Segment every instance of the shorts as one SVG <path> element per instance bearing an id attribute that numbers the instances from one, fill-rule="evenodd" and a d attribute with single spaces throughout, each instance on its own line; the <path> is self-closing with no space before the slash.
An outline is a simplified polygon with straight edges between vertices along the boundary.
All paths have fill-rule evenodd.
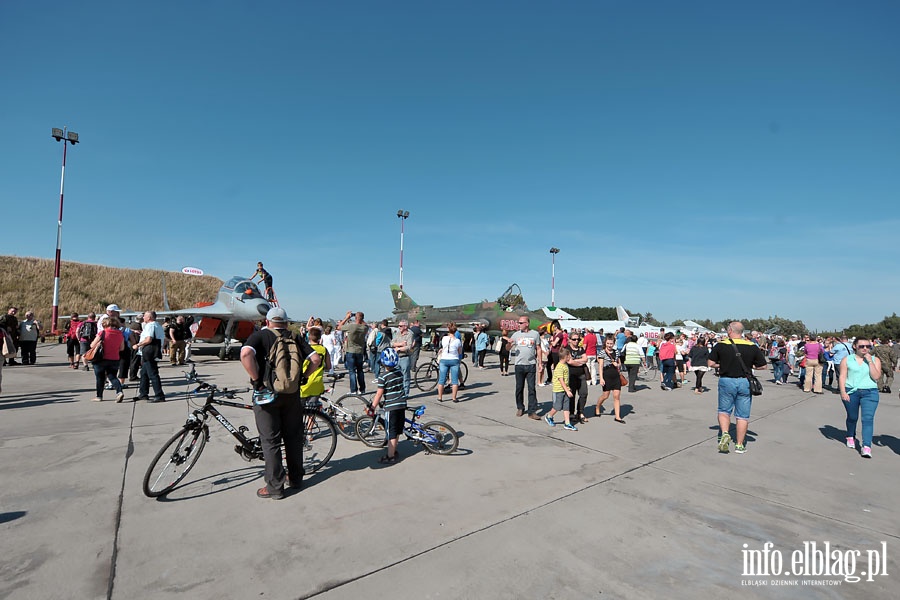
<path id="1" fill-rule="evenodd" d="M 405 422 L 405 409 L 394 409 L 396 410 L 386 411 L 385 417 L 387 424 L 388 439 L 397 439 L 403 431 Z"/>
<path id="2" fill-rule="evenodd" d="M 552 406 L 554 410 L 559 411 L 568 410 L 568 396 L 565 391 L 559 392 L 552 392 Z"/>
<path id="3" fill-rule="evenodd" d="M 89 350 L 91 342 L 87 341 L 81 341 L 79 342 L 80 346 L 80 350 L 79 354 L 84 355 Z"/>
<path id="4" fill-rule="evenodd" d="M 744 377 L 736 378 L 720 377 L 718 384 L 718 413 L 731 415 L 733 411 L 735 418 L 742 420 L 749 420 L 750 416 L 751 404 L 752 397 L 750 393 L 750 388 L 748 379 Z"/>
<path id="5" fill-rule="evenodd" d="M 602 372 L 604 381 L 603 391 L 621 390 L 621 384 L 620 373 L 618 367 L 614 365 L 604 367 Z"/>
<path id="6" fill-rule="evenodd" d="M 67 352 L 67 356 L 71 358 L 80 353 L 80 342 L 77 340 L 71 339 L 66 340 Z"/>
<path id="7" fill-rule="evenodd" d="M 441 359 L 439 362 L 439 370 L 438 385 L 445 385 L 448 371 L 450 372 L 451 385 L 459 385 L 459 359 Z"/>

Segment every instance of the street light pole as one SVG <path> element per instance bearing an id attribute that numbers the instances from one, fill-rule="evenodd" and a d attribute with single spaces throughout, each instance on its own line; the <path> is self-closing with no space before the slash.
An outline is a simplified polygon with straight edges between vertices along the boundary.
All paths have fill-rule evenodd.
<path id="1" fill-rule="evenodd" d="M 397 215 L 401 222 L 400 251 L 400 275 L 399 286 L 402 291 L 403 288 L 403 252 L 404 230 L 404 222 L 409 216 L 409 211 L 405 211 L 401 209 L 397 211 Z"/>
<path id="2" fill-rule="evenodd" d="M 551 288 L 551 306 L 555 308 L 555 256 L 561 251 L 555 247 L 551 247 L 550 251 L 552 258 Z"/>
<path id="3" fill-rule="evenodd" d="M 70 133 L 64 125 L 64 129 L 52 128 L 51 136 L 58 141 L 63 141 L 63 152 L 60 191 L 60 197 L 57 238 L 55 258 L 54 278 L 53 301 L 51 316 L 51 326 L 53 335 L 58 335 L 59 289 L 61 261 L 61 238 L 63 217 L 64 183 L 67 149 L 68 142 L 75 146 L 79 141 L 79 137 L 77 133 L 71 132 Z"/>

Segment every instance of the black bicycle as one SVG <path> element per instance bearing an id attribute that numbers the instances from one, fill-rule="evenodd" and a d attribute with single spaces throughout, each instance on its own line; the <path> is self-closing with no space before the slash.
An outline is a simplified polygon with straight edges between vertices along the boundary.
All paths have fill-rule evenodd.
<path id="1" fill-rule="evenodd" d="M 219 411 L 215 405 L 226 406 L 251 410 L 253 405 L 230 401 L 240 399 L 237 395 L 247 393 L 249 389 L 231 390 L 200 381 L 193 370 L 185 374 L 189 382 L 199 384 L 188 396 L 188 405 L 197 407 L 196 398 L 202 392 L 206 394 L 203 406 L 196 408 L 188 417 L 184 426 L 163 445 L 152 461 L 143 479 L 143 493 L 149 497 L 157 497 L 165 495 L 184 479 L 196 463 L 209 439 L 209 428 L 207 422 L 211 414 L 239 443 L 233 448 L 246 461 L 263 460 L 263 453 L 259 437 L 246 437 L 249 427 L 243 426 L 235 428 Z M 303 456 L 304 473 L 309 474 L 322 468 L 330 459 L 335 451 L 337 440 L 336 427 L 330 418 L 319 410 L 303 408 L 304 439 Z"/>
<path id="2" fill-rule="evenodd" d="M 429 392 L 436 388 L 438 382 L 439 368 L 438 352 L 435 352 L 429 361 L 418 366 L 413 376 L 413 384 L 423 392 Z M 468 373 L 468 368 L 461 358 L 459 366 L 459 380 L 460 388 L 464 388 Z M 449 373 L 447 381 L 449 382 Z"/>

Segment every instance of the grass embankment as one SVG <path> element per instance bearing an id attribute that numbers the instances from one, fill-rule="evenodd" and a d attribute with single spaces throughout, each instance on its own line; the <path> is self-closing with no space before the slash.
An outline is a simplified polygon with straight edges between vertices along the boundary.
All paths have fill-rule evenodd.
<path id="1" fill-rule="evenodd" d="M 63 261 L 61 266 L 59 310 L 60 322 L 74 312 L 85 314 L 92 311 L 102 314 L 108 304 L 116 303 L 124 310 L 163 310 L 162 275 L 165 274 L 166 290 L 170 309 L 175 310 L 190 307 L 200 301 L 212 301 L 223 282 L 215 277 L 186 275 L 182 273 L 148 269 L 128 269 Z M 0 314 L 4 314 L 9 306 L 17 306 L 19 310 L 18 319 L 23 319 L 26 310 L 32 310 L 49 332 L 53 293 L 54 261 L 49 259 L 3 256 L 0 271 Z"/>

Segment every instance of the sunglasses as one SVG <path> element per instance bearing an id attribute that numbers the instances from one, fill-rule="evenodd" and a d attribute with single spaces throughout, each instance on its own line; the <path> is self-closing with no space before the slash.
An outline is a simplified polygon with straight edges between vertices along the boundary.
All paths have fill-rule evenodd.
<path id="1" fill-rule="evenodd" d="M 873 344 L 859 344 L 858 343 L 857 348 L 862 349 L 868 349 L 873 347 Z"/>
<path id="2" fill-rule="evenodd" d="M 574 341 L 575 342 L 580 341 L 580 338 L 571 338 L 570 336 L 569 340 L 570 342 Z"/>

